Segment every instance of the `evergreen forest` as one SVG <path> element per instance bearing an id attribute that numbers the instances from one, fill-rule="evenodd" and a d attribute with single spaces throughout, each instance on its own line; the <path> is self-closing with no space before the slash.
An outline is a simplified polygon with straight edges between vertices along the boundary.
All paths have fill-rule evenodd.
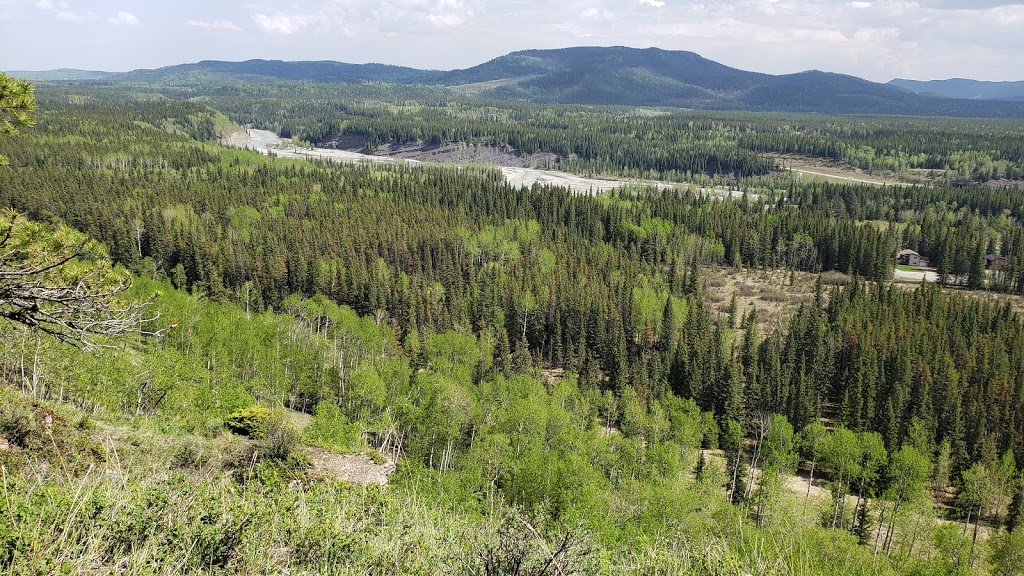
<path id="1" fill-rule="evenodd" d="M 1024 546 L 1024 380 L 1024 123 L 1006 120 L 858 117 L 496 102 L 429 87 L 288 82 L 188 86 L 135 82 L 60 82 L 36 88 L 33 118 L 0 142 L 0 457 L 0 570 L 13 573 L 650 574 L 1018 574 Z M 346 163 L 292 159 L 218 144 L 244 126 L 272 130 L 300 145 L 349 145 L 374 154 L 389 147 L 467 145 L 547 157 L 548 167 L 584 175 L 643 179 L 606 194 L 587 194 L 549 185 L 511 186 L 493 164 Z M 783 166 L 793 156 L 891 177 L 895 185 L 801 177 Z M 936 282 L 893 282 L 901 248 L 929 257 Z M 382 481 L 352 480 L 352 467 L 383 474 Z"/>

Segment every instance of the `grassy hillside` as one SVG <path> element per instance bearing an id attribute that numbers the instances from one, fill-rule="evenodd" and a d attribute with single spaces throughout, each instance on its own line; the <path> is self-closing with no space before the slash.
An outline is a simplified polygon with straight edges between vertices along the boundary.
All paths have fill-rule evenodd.
<path id="1" fill-rule="evenodd" d="M 842 531 L 816 527 L 796 496 L 779 493 L 758 527 L 724 496 L 725 471 L 712 462 L 694 479 L 703 417 L 693 404 L 679 401 L 668 414 L 643 416 L 640 426 L 669 426 L 644 442 L 626 428 L 609 433 L 600 415 L 599 399 L 578 388 L 574 378 L 550 384 L 526 374 L 469 382 L 483 341 L 452 332 L 426 338 L 419 356 L 398 352 L 389 329 L 320 300 L 292 300 L 289 314 L 248 314 L 237 306 L 212 303 L 162 284 L 136 277 L 135 296 L 161 295 L 155 300 L 165 338 L 126 338 L 111 350 L 83 353 L 4 325 L 0 409 L 5 512 L 0 519 L 0 567 L 13 572 L 117 570 L 140 574 L 156 567 L 212 574 L 293 571 L 305 573 L 439 574 L 519 573 L 509 567 L 520 561 L 538 574 L 729 573 L 890 574 L 895 567 L 940 570 L 949 563 L 943 548 L 962 541 L 921 545 L 913 562 L 877 559 Z M 389 426 L 411 427 L 411 446 L 479 413 L 484 415 L 465 454 L 441 470 L 403 455 L 389 488 L 348 486 L 312 468 L 303 445 L 316 444 L 343 451 L 375 449 Z M 231 414 L 257 403 L 279 412 L 295 403 L 288 391 L 296 386 L 333 386 L 336 351 L 382 350 L 385 356 L 365 355 L 354 373 L 341 406 L 317 405 L 313 424 L 302 433 L 285 430 L 252 439 L 229 432 Z M 28 353 L 34 376 L 18 386 L 15 374 Z M 409 378 L 409 363 L 422 366 Z"/>

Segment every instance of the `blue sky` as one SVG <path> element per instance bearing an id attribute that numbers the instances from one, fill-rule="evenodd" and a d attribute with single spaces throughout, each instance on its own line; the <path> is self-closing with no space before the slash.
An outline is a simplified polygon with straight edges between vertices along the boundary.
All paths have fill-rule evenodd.
<path id="1" fill-rule="evenodd" d="M 989 0 L 504 0 L 308 0 L 301 2 L 228 0 L 0 0 L 0 70 L 36 70 L 62 67 L 119 71 L 210 59 L 241 60 L 252 58 L 374 62 L 443 69 L 468 67 L 514 50 L 589 45 L 620 45 L 690 50 L 733 67 L 772 73 L 789 73 L 813 68 L 853 74 L 881 82 L 898 76 L 920 79 L 966 77 L 990 80 L 1024 80 L 1024 3 Z"/>

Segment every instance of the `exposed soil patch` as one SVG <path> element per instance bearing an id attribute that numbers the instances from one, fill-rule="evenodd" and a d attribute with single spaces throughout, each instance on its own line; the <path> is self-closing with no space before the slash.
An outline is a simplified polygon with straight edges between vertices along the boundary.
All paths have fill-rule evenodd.
<path id="1" fill-rule="evenodd" d="M 475 95 L 485 90 L 489 90 L 508 85 L 521 83 L 539 77 L 538 75 L 529 75 L 523 76 L 487 81 L 450 86 L 451 90 L 467 95 Z"/>
<path id="2" fill-rule="evenodd" d="M 765 336 L 786 323 L 791 315 L 801 303 L 813 301 L 814 287 L 817 275 L 803 272 L 790 273 L 784 270 L 756 270 L 725 267 L 706 267 L 701 272 L 706 283 L 708 303 L 712 311 L 718 312 L 723 319 L 728 316 L 733 295 L 736 299 L 735 319 L 738 325 L 741 318 L 753 309 L 757 309 L 757 320 L 761 336 Z M 831 282 L 823 280 L 826 295 Z M 736 338 L 742 338 L 742 330 L 736 330 Z M 848 281 L 843 274 L 840 282 Z"/>
<path id="3" fill-rule="evenodd" d="M 915 183 L 896 174 L 870 174 L 864 171 L 821 159 L 790 155 L 782 155 L 775 158 L 783 168 L 799 174 L 804 174 L 842 181 L 881 185 L 901 185 Z"/>
<path id="4" fill-rule="evenodd" d="M 984 183 L 984 186 L 991 188 L 1002 189 L 1010 188 L 1011 189 L 1024 190 L 1024 180 L 1016 180 L 1000 179 L 998 180 L 991 180 Z"/>
<path id="5" fill-rule="evenodd" d="M 919 271 L 910 271 L 895 269 L 894 272 L 894 280 L 898 282 L 908 282 L 918 284 L 922 281 L 933 282 L 938 282 L 938 273 L 930 269 L 923 269 Z"/>
<path id="6" fill-rule="evenodd" d="M 312 415 L 299 411 L 289 409 L 285 409 L 285 416 L 290 425 L 300 432 L 304 430 L 313 423 L 314 419 Z"/>
<path id="7" fill-rule="evenodd" d="M 565 368 L 552 367 L 541 370 L 541 374 L 547 385 L 550 387 L 557 385 L 565 376 Z"/>
<path id="8" fill-rule="evenodd" d="M 229 133 L 220 137 L 218 143 L 224 146 L 233 147 L 246 147 L 250 141 L 250 137 L 247 131 L 245 129 Z"/>
<path id="9" fill-rule="evenodd" d="M 786 475 L 784 479 L 784 484 L 787 490 L 797 497 L 802 498 L 809 497 L 816 503 L 823 501 L 831 496 L 827 481 L 821 478 L 816 477 L 808 488 L 809 475 L 806 471 L 802 470 L 795 475 Z M 820 476 L 822 472 L 816 469 L 816 475 Z"/>
<path id="10" fill-rule="evenodd" d="M 510 167 L 549 169 L 555 166 L 559 157 L 552 153 L 521 154 L 511 146 L 497 147 L 467 143 L 453 143 L 434 145 L 421 142 L 402 144 L 391 143 L 381 145 L 370 151 L 366 150 L 366 138 L 358 136 L 340 136 L 322 144 L 322 147 L 370 154 L 375 156 L 417 160 L 425 162 L 448 163 L 484 163 Z"/>
<path id="11" fill-rule="evenodd" d="M 318 447 L 310 446 L 305 449 L 312 465 L 312 474 L 321 476 L 332 475 L 341 480 L 357 485 L 375 484 L 382 485 L 387 485 L 389 476 L 395 469 L 395 463 L 389 460 L 379 464 L 367 455 L 361 454 L 339 454 Z"/>

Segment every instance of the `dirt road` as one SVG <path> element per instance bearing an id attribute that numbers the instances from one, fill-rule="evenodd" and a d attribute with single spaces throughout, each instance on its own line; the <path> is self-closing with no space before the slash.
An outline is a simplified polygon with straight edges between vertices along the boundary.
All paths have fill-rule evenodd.
<path id="1" fill-rule="evenodd" d="M 929 282 L 938 282 L 938 276 L 937 272 L 928 270 L 924 271 L 905 271 L 897 269 L 894 272 L 894 279 L 898 281 L 908 281 L 919 282 L 923 280 Z"/>
<path id="2" fill-rule="evenodd" d="M 898 183 L 864 179 L 841 175 L 795 168 L 790 168 L 790 171 L 802 174 L 807 174 L 820 176 L 832 179 L 842 180 L 844 181 L 877 185 L 884 185 L 888 186 L 893 185 L 898 185 Z"/>

